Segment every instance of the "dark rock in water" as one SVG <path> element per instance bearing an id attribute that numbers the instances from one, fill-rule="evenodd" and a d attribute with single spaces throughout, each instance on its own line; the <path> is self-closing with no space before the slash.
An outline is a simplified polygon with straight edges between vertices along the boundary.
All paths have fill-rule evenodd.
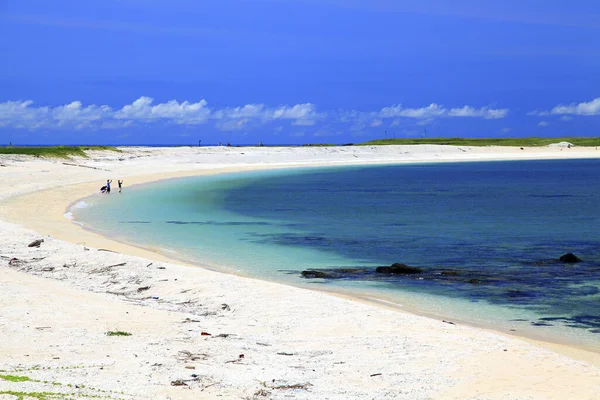
<path id="1" fill-rule="evenodd" d="M 365 272 L 365 269 L 363 268 L 339 268 L 334 270 L 337 272 L 341 274 L 361 274 Z"/>
<path id="2" fill-rule="evenodd" d="M 32 242 L 27 246 L 30 247 L 40 247 L 41 243 L 45 242 L 44 241 L 44 239 L 40 239 Z"/>
<path id="3" fill-rule="evenodd" d="M 377 273 L 390 274 L 419 274 L 423 272 L 421 268 L 409 266 L 405 264 L 395 263 L 390 266 L 385 266 L 377 267 L 376 270 Z"/>
<path id="4" fill-rule="evenodd" d="M 600 289 L 596 286 L 586 285 L 587 286 L 582 286 L 574 289 L 573 295 L 582 296 L 594 295 L 599 293 Z"/>
<path id="5" fill-rule="evenodd" d="M 532 298 L 537 296 L 534 293 L 517 290 L 511 290 L 507 292 L 508 297 L 513 298 Z"/>
<path id="6" fill-rule="evenodd" d="M 563 255 L 559 258 L 559 261 L 566 263 L 574 263 L 581 262 L 582 260 L 572 253 L 568 253 Z"/>
<path id="7" fill-rule="evenodd" d="M 447 270 L 441 272 L 441 275 L 446 276 L 457 276 L 461 274 L 457 271 Z"/>
<path id="8" fill-rule="evenodd" d="M 544 322 L 531 322 L 531 325 L 536 326 L 541 326 L 543 327 L 548 326 L 552 326 L 554 325 Z"/>
<path id="9" fill-rule="evenodd" d="M 332 278 L 332 275 L 326 272 L 320 271 L 310 270 L 306 270 L 301 272 L 301 276 L 304 278 L 308 279 L 321 278 L 325 279 L 330 278 Z"/>
<path id="10" fill-rule="evenodd" d="M 313 270 L 305 270 L 301 272 L 301 277 L 308 279 L 320 278 L 325 279 L 364 279 L 366 275 L 372 274 L 372 269 L 368 268 L 350 267 L 346 267 L 344 268 L 336 268 Z"/>
<path id="11" fill-rule="evenodd" d="M 478 279 L 471 279 L 467 282 L 470 284 L 482 284 L 482 281 Z"/>

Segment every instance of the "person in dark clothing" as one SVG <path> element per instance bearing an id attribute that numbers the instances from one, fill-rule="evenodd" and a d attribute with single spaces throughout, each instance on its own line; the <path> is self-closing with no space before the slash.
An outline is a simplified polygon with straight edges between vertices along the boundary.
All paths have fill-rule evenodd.
<path id="1" fill-rule="evenodd" d="M 110 193 L 111 189 L 110 185 L 112 182 L 112 180 L 107 180 L 106 187 L 106 193 Z"/>
<path id="2" fill-rule="evenodd" d="M 118 180 L 118 183 L 119 193 L 121 193 L 122 189 L 123 180 Z"/>

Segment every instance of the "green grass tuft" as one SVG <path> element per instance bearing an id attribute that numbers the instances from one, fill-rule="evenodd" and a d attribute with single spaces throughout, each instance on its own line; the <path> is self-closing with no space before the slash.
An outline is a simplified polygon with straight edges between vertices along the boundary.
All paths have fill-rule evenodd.
<path id="1" fill-rule="evenodd" d="M 90 150 L 100 150 L 120 152 L 122 151 L 113 146 L 59 146 L 37 147 L 28 147 L 6 146 L 4 147 L 0 147 L 0 155 L 3 154 L 29 155 L 37 157 L 60 158 L 68 158 L 74 156 L 87 157 L 85 151 Z"/>
<path id="2" fill-rule="evenodd" d="M 8 375 L 4 375 L 0 374 L 0 379 L 1 379 L 12 382 L 21 382 L 30 381 L 32 380 L 28 377 L 24 376 Z"/>
<path id="3" fill-rule="evenodd" d="M 359 144 L 361 145 L 408 145 L 431 144 L 443 145 L 466 146 L 503 146 L 526 147 L 533 147 L 546 146 L 553 143 L 563 142 L 569 142 L 576 146 L 600 146 L 600 137 L 574 137 L 552 138 L 543 138 L 529 137 L 527 138 L 429 138 L 397 139 L 380 139 Z"/>
<path id="4" fill-rule="evenodd" d="M 110 336 L 131 336 L 132 334 L 128 332 L 122 331 L 109 331 L 105 333 L 107 334 L 105 335 Z"/>

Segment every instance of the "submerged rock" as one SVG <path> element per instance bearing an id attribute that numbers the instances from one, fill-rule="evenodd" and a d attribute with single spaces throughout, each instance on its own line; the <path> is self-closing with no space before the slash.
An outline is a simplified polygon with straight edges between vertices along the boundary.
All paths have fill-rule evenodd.
<path id="1" fill-rule="evenodd" d="M 405 264 L 395 263 L 390 266 L 385 266 L 377 267 L 376 270 L 377 273 L 388 274 L 419 274 L 423 272 L 423 269 L 416 267 L 409 266 Z"/>
<path id="2" fill-rule="evenodd" d="M 572 253 L 568 253 L 563 255 L 558 260 L 564 263 L 574 263 L 581 262 L 582 260 Z"/>
<path id="3" fill-rule="evenodd" d="M 310 270 L 305 270 L 301 272 L 301 277 L 308 279 L 313 279 L 317 278 L 326 279 L 343 279 L 364 278 L 365 274 L 373 271 L 367 268 L 354 268 L 348 267 L 346 268 L 334 268 L 330 269 Z"/>
<path id="4" fill-rule="evenodd" d="M 321 278 L 325 279 L 334 277 L 332 275 L 322 271 L 308 270 L 306 270 L 301 272 L 301 276 L 304 278 L 308 279 Z"/>

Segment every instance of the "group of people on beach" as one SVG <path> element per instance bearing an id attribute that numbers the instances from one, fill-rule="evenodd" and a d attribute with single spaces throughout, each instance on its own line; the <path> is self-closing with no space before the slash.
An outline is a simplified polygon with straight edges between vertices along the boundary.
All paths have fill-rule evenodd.
<path id="1" fill-rule="evenodd" d="M 101 187 L 101 189 L 100 189 L 102 193 L 110 193 L 111 189 L 111 186 L 112 180 L 107 178 L 106 185 Z M 123 180 L 118 180 L 118 190 L 120 194 L 122 192 L 122 188 Z"/>

